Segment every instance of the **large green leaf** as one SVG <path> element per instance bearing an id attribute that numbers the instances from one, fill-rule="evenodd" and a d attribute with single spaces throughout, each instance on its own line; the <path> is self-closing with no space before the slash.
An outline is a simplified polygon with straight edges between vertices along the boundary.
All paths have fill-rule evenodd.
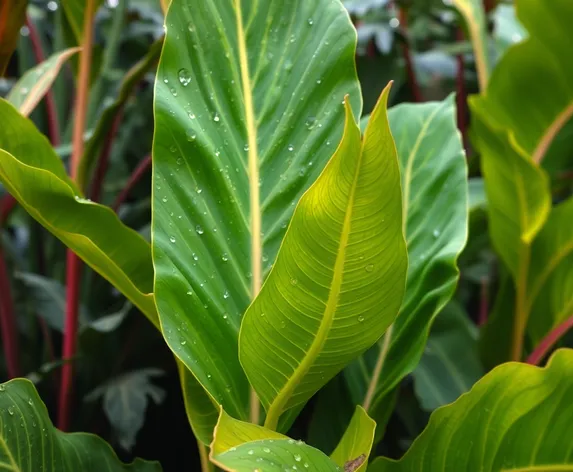
<path id="1" fill-rule="evenodd" d="M 454 403 L 437 410 L 432 415 L 427 427 L 400 461 L 377 459 L 368 470 L 372 472 L 415 471 L 427 470 L 434 472 L 450 471 L 485 472 L 568 471 L 573 470 L 572 442 L 573 426 L 573 350 L 560 350 L 555 353 L 547 367 L 543 369 L 519 363 L 509 363 L 497 368 L 480 380 L 469 393 L 464 395 Z"/>
<path id="2" fill-rule="evenodd" d="M 546 334 L 573 314 L 573 198 L 569 198 L 553 208 L 546 223 L 534 241 L 532 247 L 531 269 L 529 275 L 527 294 L 527 303 L 530 308 L 530 317 L 528 325 L 528 332 L 534 344 L 538 343 Z"/>
<path id="3" fill-rule="evenodd" d="M 330 457 L 337 464 L 342 467 L 352 464 L 352 470 L 358 472 L 366 472 L 367 462 L 373 443 L 376 426 L 376 422 L 370 418 L 366 412 L 361 406 L 357 406 L 355 412 L 347 429 L 335 450 Z"/>
<path id="4" fill-rule="evenodd" d="M 571 140 L 552 147 L 554 139 L 573 114 L 573 68 L 571 64 L 570 44 L 573 40 L 573 33 L 569 21 L 573 16 L 573 3 L 569 0 L 516 0 L 517 18 L 529 33 L 529 37 L 523 42 L 509 49 L 493 72 L 489 85 L 483 96 L 470 98 L 472 109 L 478 107 L 483 110 L 483 118 L 491 127 L 511 131 L 517 145 L 538 164 L 549 154 L 571 153 L 572 149 Z"/>
<path id="5" fill-rule="evenodd" d="M 21 26 L 25 23 L 28 0 L 2 0 L 2 4 L 0 4 L 0 78 L 4 74 L 13 52 L 17 45 Z"/>
<path id="6" fill-rule="evenodd" d="M 84 199 L 74 184 L 67 175 L 62 163 L 45 137 L 8 102 L 0 99 L 0 121 L 4 124 L 0 128 L 0 179 L 6 188 L 33 217 L 75 252 L 90 266 L 113 284 L 157 326 L 158 322 L 152 294 L 153 269 L 150 259 L 149 245 L 138 233 L 123 225 L 111 209 Z"/>
<path id="7" fill-rule="evenodd" d="M 26 72 L 14 86 L 6 98 L 10 102 L 18 109 L 22 115 L 28 116 L 48 91 L 52 85 L 65 61 L 74 54 L 80 50 L 80 48 L 70 48 L 54 54 L 40 64 Z"/>
<path id="8" fill-rule="evenodd" d="M 407 258 L 402 226 L 400 179 L 396 152 L 386 114 L 388 86 L 372 114 L 362 142 L 360 130 L 354 119 L 348 101 L 344 135 L 338 149 L 320 177 L 300 200 L 284 239 L 278 257 L 259 295 L 247 311 L 242 322 L 239 344 L 239 357 L 251 384 L 256 391 L 267 412 L 266 426 L 274 430 L 281 413 L 304 403 L 347 364 L 375 343 L 395 319 L 403 296 L 407 266 Z"/>
<path id="9" fill-rule="evenodd" d="M 364 405 L 371 414 L 404 377 L 415 368 L 422 354 L 432 321 L 452 296 L 458 279 L 457 258 L 465 244 L 467 235 L 468 201 L 467 168 L 461 140 L 456 125 L 454 98 L 450 97 L 445 101 L 419 105 L 407 104 L 394 107 L 389 114 L 390 124 L 397 146 L 402 179 L 404 227 L 408 250 L 409 263 L 406 293 L 397 320 L 382 340 L 362 358 L 349 367 L 347 377 L 354 401 Z"/>
<path id="10" fill-rule="evenodd" d="M 419 365 L 413 372 L 414 388 L 421 405 L 426 410 L 431 411 L 439 407 L 452 402 L 472 387 L 474 383 L 482 377 L 484 371 L 478 356 L 477 329 L 461 305 L 452 301 L 440 313 L 433 325 Z"/>
<path id="11" fill-rule="evenodd" d="M 320 451 L 299 441 L 288 439 L 275 440 L 271 439 L 249 442 L 233 448 L 221 454 L 212 457 L 212 461 L 224 470 L 231 472 L 278 472 L 302 470 L 316 470 L 322 472 L 340 472 L 341 470 L 334 462 Z"/>
<path id="12" fill-rule="evenodd" d="M 156 272 L 155 291 L 164 335 L 170 347 L 212 395 L 234 417 L 244 419 L 248 416 L 248 383 L 238 361 L 238 332 L 242 316 L 273 262 L 297 200 L 320 173 L 342 136 L 344 95 L 350 94 L 355 114 L 360 113 L 360 97 L 354 64 L 356 34 L 339 0 L 258 0 L 179 0 L 170 6 L 166 21 L 166 37 L 159 67 L 155 93 L 155 131 L 153 151 L 153 255 Z"/>
<path id="13" fill-rule="evenodd" d="M 63 433 L 53 427 L 46 408 L 30 380 L 17 379 L 0 385 L 0 469 L 12 472 L 37 471 L 50 472 L 89 472 L 122 471 L 145 472 L 162 471 L 159 464 L 138 459 L 130 465 L 123 464 L 119 461 L 112 448 L 100 438 L 94 435 L 82 433 Z"/>

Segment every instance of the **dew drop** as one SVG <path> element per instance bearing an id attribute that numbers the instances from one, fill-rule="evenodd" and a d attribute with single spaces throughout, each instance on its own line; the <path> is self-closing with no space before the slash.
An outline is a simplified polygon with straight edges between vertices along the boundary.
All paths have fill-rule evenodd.
<path id="1" fill-rule="evenodd" d="M 193 253 L 192 256 L 193 257 L 194 261 L 198 261 L 199 259 L 199 258 L 196 253 Z"/>
<path id="2" fill-rule="evenodd" d="M 171 90 L 170 91 L 174 97 L 177 97 L 178 94 L 176 89 L 173 87 L 169 89 Z"/>
<path id="3" fill-rule="evenodd" d="M 195 30 L 194 24 L 191 22 L 189 23 L 188 24 L 188 28 L 189 32 L 194 32 Z"/>
<path id="4" fill-rule="evenodd" d="M 291 278 L 290 283 L 292 284 L 290 285 L 296 286 L 298 284 L 298 280 L 295 278 Z"/>
<path id="5" fill-rule="evenodd" d="M 358 316 L 358 320 L 361 324 L 365 319 L 366 318 L 362 315 L 359 315 L 361 316 Z"/>
<path id="6" fill-rule="evenodd" d="M 308 25 L 311 26 L 315 23 L 314 22 L 312 18 L 309 18 L 308 21 Z"/>
<path id="7" fill-rule="evenodd" d="M 5 390 L 5 385 L 1 384 L 0 385 L 0 392 L 4 392 Z"/>
<path id="8" fill-rule="evenodd" d="M 180 343 L 182 346 L 186 345 L 187 341 L 186 340 L 182 338 L 180 341 Z"/>
<path id="9" fill-rule="evenodd" d="M 196 232 L 200 235 L 202 235 L 204 232 L 203 228 L 199 225 L 197 225 L 195 229 L 196 229 Z"/>
<path id="10" fill-rule="evenodd" d="M 171 243 L 175 243 L 176 242 L 176 238 L 172 236 L 169 238 L 169 239 Z"/>
<path id="11" fill-rule="evenodd" d="M 440 231 L 437 229 L 436 228 L 433 232 L 433 236 L 434 238 L 438 238 L 439 234 L 440 236 Z"/>
<path id="12" fill-rule="evenodd" d="M 163 80 L 165 84 L 169 83 L 168 79 L 166 78 L 163 79 Z"/>
<path id="13" fill-rule="evenodd" d="M 295 454 L 294 457 L 295 461 L 300 462 L 302 459 L 300 455 L 299 454 Z"/>
<path id="14" fill-rule="evenodd" d="M 291 143 L 288 147 L 288 151 L 291 152 L 294 150 L 294 147 Z"/>
<path id="15" fill-rule="evenodd" d="M 213 121 L 218 122 L 220 121 L 220 117 L 218 113 L 216 113 L 218 112 L 214 113 L 213 117 Z"/>
<path id="16" fill-rule="evenodd" d="M 372 272 L 374 269 L 374 265 L 372 264 L 368 264 L 365 268 L 366 271 L 368 272 Z"/>
<path id="17" fill-rule="evenodd" d="M 247 144 L 245 144 L 243 148 L 245 152 L 249 151 L 249 145 Z"/>
<path id="18" fill-rule="evenodd" d="M 229 292 L 227 291 L 229 290 L 225 290 L 224 295 L 223 293 L 223 298 L 226 299 L 228 299 L 230 296 Z"/>
<path id="19" fill-rule="evenodd" d="M 221 257 L 221 258 L 223 262 L 227 262 L 229 259 L 228 255 L 227 253 L 223 253 Z"/>
<path id="20" fill-rule="evenodd" d="M 189 296 L 192 296 L 193 294 L 194 293 L 190 290 L 185 293 Z"/>
<path id="21" fill-rule="evenodd" d="M 191 142 L 195 141 L 197 136 L 193 129 L 189 128 L 186 132 L 186 135 L 187 141 Z"/>
<path id="22" fill-rule="evenodd" d="M 315 127 L 316 123 L 316 118 L 311 116 L 312 117 L 308 117 L 305 122 L 305 125 L 308 130 L 312 130 Z"/>
<path id="23" fill-rule="evenodd" d="M 191 77 L 190 73 L 187 69 L 183 68 L 178 71 L 179 82 L 185 87 L 191 82 Z"/>
<path id="24" fill-rule="evenodd" d="M 263 447 L 263 452 L 268 453 L 272 452 L 271 451 L 270 448 L 266 447 L 264 449 Z"/>
<path id="25" fill-rule="evenodd" d="M 162 202 L 166 203 L 168 200 L 168 198 L 164 196 L 162 199 Z"/>
<path id="26" fill-rule="evenodd" d="M 253 451 L 252 449 L 248 451 L 248 455 L 254 455 L 254 449 Z"/>
<path id="27" fill-rule="evenodd" d="M 14 415 L 14 408 L 11 406 L 8 407 L 8 412 L 11 416 Z"/>
<path id="28" fill-rule="evenodd" d="M 33 402 L 32 398 L 29 398 L 28 403 L 30 406 L 33 406 Z"/>

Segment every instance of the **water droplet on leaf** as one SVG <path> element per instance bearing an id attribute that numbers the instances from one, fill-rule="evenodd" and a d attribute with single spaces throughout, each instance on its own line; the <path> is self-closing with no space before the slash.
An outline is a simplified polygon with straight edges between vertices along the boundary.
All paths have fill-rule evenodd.
<path id="1" fill-rule="evenodd" d="M 191 75 L 190 73 L 187 69 L 183 68 L 178 71 L 179 82 L 185 87 L 191 82 Z"/>

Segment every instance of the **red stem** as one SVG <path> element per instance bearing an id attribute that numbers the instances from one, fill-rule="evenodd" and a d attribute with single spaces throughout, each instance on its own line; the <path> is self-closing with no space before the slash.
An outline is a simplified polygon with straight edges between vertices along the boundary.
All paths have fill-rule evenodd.
<path id="1" fill-rule="evenodd" d="M 456 58 L 457 63 L 456 86 L 457 116 L 458 127 L 462 136 L 465 151 L 467 156 L 468 152 L 467 125 L 467 95 L 464 77 L 465 67 L 463 55 L 459 54 Z M 457 28 L 456 37 L 457 41 L 460 42 L 464 40 L 464 34 L 461 28 Z"/>
<path id="2" fill-rule="evenodd" d="M 573 315 L 572 315 L 564 321 L 550 332 L 537 346 L 527 359 L 526 362 L 533 365 L 539 365 L 541 361 L 551 350 L 560 339 L 565 335 L 567 331 L 573 328 Z"/>
<path id="3" fill-rule="evenodd" d="M 45 95 L 46 103 L 46 109 L 48 121 L 48 131 L 50 140 L 53 146 L 58 146 L 60 143 L 60 129 L 53 92 L 50 88 Z M 30 38 L 35 58 L 38 64 L 44 62 L 45 58 L 40 38 L 38 32 L 34 23 L 30 19 L 28 15 L 26 18 L 26 24 L 29 30 Z"/>
<path id="4" fill-rule="evenodd" d="M 481 326 L 487 322 L 489 306 L 489 293 L 488 280 L 485 276 L 481 279 L 480 302 L 479 308 L 478 325 Z"/>
<path id="5" fill-rule="evenodd" d="M 409 47 L 409 39 L 407 30 L 408 26 L 408 16 L 406 10 L 402 8 L 398 9 L 399 20 L 401 25 L 404 38 L 404 42 L 402 48 L 408 80 L 414 100 L 417 103 L 423 102 L 424 100 L 416 75 Z"/>
<path id="6" fill-rule="evenodd" d="M 11 379 L 20 376 L 18 338 L 17 326 L 15 320 L 13 302 L 7 268 L 4 257 L 3 252 L 0 247 L 0 325 L 2 332 L 2 341 L 8 374 Z"/>
<path id="7" fill-rule="evenodd" d="M 0 201 L 0 225 L 2 225 L 7 219 L 9 215 L 16 206 L 17 202 L 13 196 L 9 194 L 5 194 Z"/>
<path id="8" fill-rule="evenodd" d="M 124 202 L 132 189 L 139 181 L 146 172 L 151 166 L 152 161 L 151 159 L 151 155 L 149 155 L 144 158 L 134 170 L 131 175 L 128 181 L 123 189 L 116 199 L 112 207 L 116 213 Z"/>
<path id="9" fill-rule="evenodd" d="M 70 405 L 72 396 L 73 382 L 73 365 L 72 358 L 75 356 L 77 343 L 79 303 L 81 274 L 81 261 L 74 252 L 68 249 L 67 253 L 66 270 L 66 307 L 62 357 L 65 362 L 62 367 L 61 382 L 59 396 L 58 423 L 58 428 L 63 431 L 67 431 L 69 427 L 70 415 Z"/>
<path id="10" fill-rule="evenodd" d="M 496 0 L 485 0 L 483 1 L 485 13 L 487 14 L 495 8 L 496 4 Z"/>
<path id="11" fill-rule="evenodd" d="M 91 199 L 94 201 L 100 201 L 103 185 L 109 162 L 113 142 L 118 130 L 123 114 L 122 108 L 120 108 L 115 116 L 111 127 L 106 137 L 101 153 L 99 157 L 97 166 L 92 185 L 91 194 Z"/>

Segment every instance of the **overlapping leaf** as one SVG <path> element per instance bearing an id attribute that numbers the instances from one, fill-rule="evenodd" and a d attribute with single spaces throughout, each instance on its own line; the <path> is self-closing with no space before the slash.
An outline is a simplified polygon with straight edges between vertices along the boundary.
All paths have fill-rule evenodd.
<path id="1" fill-rule="evenodd" d="M 24 24 L 26 16 L 27 0 L 3 0 L 0 6 L 0 77 L 4 74 L 13 52 L 16 48 L 21 26 Z"/>
<path id="2" fill-rule="evenodd" d="M 547 367 L 542 369 L 519 363 L 509 363 L 495 369 L 480 380 L 469 393 L 464 395 L 454 403 L 439 409 L 431 415 L 429 424 L 400 461 L 377 459 L 368 470 L 373 472 L 416 471 L 424 470 L 441 471 L 494 472 L 525 471 L 564 471 L 573 469 L 573 446 L 571 442 L 573 418 L 573 350 L 560 350 L 555 353 Z"/>
<path id="3" fill-rule="evenodd" d="M 37 393 L 32 383 L 27 380 L 17 379 L 0 385 L 0 468 L 10 472 L 33 471 L 56 472 L 105 472 L 109 471 L 156 472 L 162 471 L 159 464 L 138 459 L 129 465 L 120 462 L 110 446 L 100 438 L 94 435 L 82 433 L 64 433 L 53 427 L 46 408 Z"/>
<path id="4" fill-rule="evenodd" d="M 300 200 L 272 270 L 260 293 L 244 315 L 239 342 L 239 356 L 243 367 L 267 412 L 266 426 L 274 430 L 281 413 L 304 403 L 347 364 L 377 341 L 394 320 L 402 300 L 407 266 L 406 250 L 402 230 L 400 178 L 396 152 L 386 115 L 387 87 L 372 115 L 363 142 L 348 101 L 344 136 L 335 154 L 319 178 Z"/>
<path id="5" fill-rule="evenodd" d="M 409 263 L 406 293 L 399 315 L 393 327 L 377 345 L 347 369 L 347 378 L 354 402 L 365 405 L 368 411 L 375 408 L 398 384 L 402 378 L 413 370 L 421 357 L 431 324 L 434 318 L 452 296 L 459 275 L 456 260 L 466 242 L 468 209 L 467 169 L 461 140 L 456 127 L 454 101 L 452 96 L 443 102 L 418 105 L 399 105 L 389 112 L 390 124 L 397 147 L 402 179 L 404 227 L 408 249 Z"/>
<path id="6" fill-rule="evenodd" d="M 155 292 L 164 335 L 171 348 L 217 401 L 234 417 L 245 419 L 247 415 L 248 384 L 237 358 L 238 333 L 241 317 L 272 264 L 297 200 L 317 177 L 341 140 L 343 121 L 343 98 L 348 93 L 356 115 L 361 107 L 354 62 L 356 36 L 346 12 L 337 0 L 261 0 L 255 3 L 242 0 L 181 0 L 171 4 L 166 21 L 166 37 L 156 82 L 155 107 L 153 226 L 153 251 L 156 274 Z"/>
<path id="7" fill-rule="evenodd" d="M 357 406 L 351 421 L 343 436 L 335 450 L 330 457 L 337 464 L 341 467 L 352 465 L 352 471 L 361 472 L 365 472 L 367 467 L 368 459 L 374 440 L 374 435 L 376 427 L 375 421 L 370 418 L 366 412 L 361 406 Z"/>

